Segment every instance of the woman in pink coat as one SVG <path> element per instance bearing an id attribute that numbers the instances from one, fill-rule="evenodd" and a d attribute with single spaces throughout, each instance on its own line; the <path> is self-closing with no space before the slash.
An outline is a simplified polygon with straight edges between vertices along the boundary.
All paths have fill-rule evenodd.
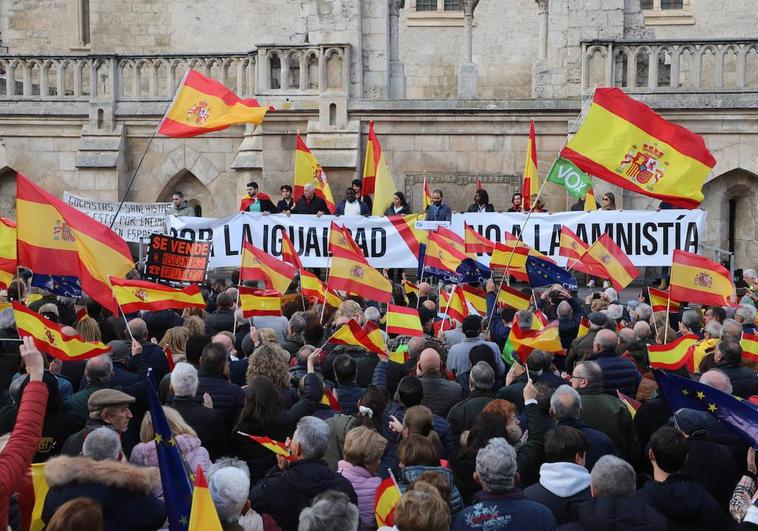
<path id="1" fill-rule="evenodd" d="M 184 420 L 179 412 L 172 408 L 163 406 L 163 409 L 170 428 L 181 452 L 190 469 L 194 472 L 199 464 L 203 470 L 207 474 L 211 464 L 208 452 L 202 445 L 196 433 Z M 156 445 L 154 439 L 155 435 L 149 411 L 143 418 L 140 430 L 140 438 L 142 442 L 136 445 L 132 451 L 130 458 L 130 462 L 139 466 L 158 467 L 158 461 Z M 162 498 L 162 486 L 158 482 L 154 495 Z"/>
<path id="2" fill-rule="evenodd" d="M 376 474 L 380 461 L 388 443 L 384 438 L 375 431 L 369 428 L 361 426 L 350 430 L 346 436 L 343 454 L 345 459 L 338 461 L 338 472 L 351 482 L 358 498 L 358 504 L 360 519 L 360 529 L 364 531 L 375 530 L 377 526 L 374 513 L 374 501 L 376 492 L 381 480 Z"/>

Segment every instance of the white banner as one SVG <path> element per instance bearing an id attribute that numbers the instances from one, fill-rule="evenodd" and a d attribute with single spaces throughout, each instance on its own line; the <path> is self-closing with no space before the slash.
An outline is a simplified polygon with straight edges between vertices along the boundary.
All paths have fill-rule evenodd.
<path id="1" fill-rule="evenodd" d="M 127 242 L 139 242 L 142 238 L 147 238 L 153 233 L 163 233 L 165 229 L 165 217 L 172 209 L 172 203 L 146 203 L 124 202 L 112 229 Z M 87 199 L 65 191 L 62 199 L 65 203 L 74 207 L 95 220 L 106 225 L 110 226 L 118 209 L 119 203 L 115 202 Z"/>
<path id="2" fill-rule="evenodd" d="M 334 220 L 350 230 L 372 266 L 379 268 L 416 268 L 417 260 L 403 238 L 387 217 L 336 216 L 272 215 L 238 213 L 222 219 L 167 216 L 166 223 L 171 235 L 194 240 L 212 240 L 214 245 L 209 267 L 239 267 L 242 233 L 257 246 L 275 256 L 281 256 L 281 230 L 286 229 L 305 267 L 328 267 L 328 242 L 330 221 Z M 564 265 L 567 259 L 558 256 L 560 229 L 565 225 L 587 242 L 593 242 L 607 231 L 636 266 L 670 266 L 674 248 L 696 253 L 704 229 L 706 212 L 698 209 L 692 210 L 567 212 L 548 214 L 532 214 L 523 236 L 524 241 Z M 504 230 L 516 235 L 521 232 L 526 215 L 518 213 L 467 213 L 453 215 L 451 229 L 463 236 L 464 220 L 486 237 L 494 241 L 504 241 Z M 489 263 L 489 256 L 485 255 L 478 258 L 484 264 Z"/>

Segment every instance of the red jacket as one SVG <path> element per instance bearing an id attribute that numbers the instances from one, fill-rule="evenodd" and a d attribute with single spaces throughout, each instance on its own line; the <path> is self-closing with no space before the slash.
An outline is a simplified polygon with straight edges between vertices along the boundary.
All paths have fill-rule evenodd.
<path id="1" fill-rule="evenodd" d="M 36 381 L 28 383 L 24 390 L 14 428 L 9 439 L 0 456 L 0 529 L 6 529 L 8 525 L 8 513 L 10 496 L 20 488 L 21 481 L 28 471 L 40 439 L 45 415 L 48 395 L 48 390 L 45 383 Z"/>

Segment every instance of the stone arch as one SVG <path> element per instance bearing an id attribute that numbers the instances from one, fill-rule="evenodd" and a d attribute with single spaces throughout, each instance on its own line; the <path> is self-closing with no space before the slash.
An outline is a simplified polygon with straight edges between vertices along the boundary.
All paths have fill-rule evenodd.
<path id="1" fill-rule="evenodd" d="M 703 188 L 704 200 L 701 206 L 707 210 L 706 232 L 703 243 L 735 252 L 735 268 L 754 267 L 758 260 L 758 249 L 754 243 L 758 238 L 758 224 L 754 223 L 758 216 L 758 193 L 758 175 L 742 168 L 735 168 L 724 173 L 705 184 Z M 704 255 L 712 256 L 711 251 L 705 250 Z"/>
<path id="2" fill-rule="evenodd" d="M 170 202 L 175 191 L 179 190 L 184 193 L 185 198 L 195 211 L 196 216 L 208 216 L 215 208 L 215 203 L 212 194 L 204 184 L 189 170 L 183 169 L 170 179 L 158 196 L 156 200 L 159 202 Z"/>
<path id="3" fill-rule="evenodd" d="M 6 166 L 0 169 L 0 216 L 16 220 L 16 201 L 17 185 L 16 170 Z"/>

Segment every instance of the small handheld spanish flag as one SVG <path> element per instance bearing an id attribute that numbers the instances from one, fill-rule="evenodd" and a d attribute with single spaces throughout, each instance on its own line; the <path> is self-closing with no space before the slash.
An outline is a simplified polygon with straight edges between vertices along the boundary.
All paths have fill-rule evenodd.
<path id="1" fill-rule="evenodd" d="M 668 343 L 660 345 L 648 345 L 648 352 L 649 363 L 651 367 L 660 369 L 671 370 L 675 370 L 685 366 L 691 372 L 695 371 L 693 351 L 695 346 L 699 340 L 699 337 L 693 334 L 686 334 Z"/>
<path id="2" fill-rule="evenodd" d="M 394 334 L 420 337 L 424 335 L 419 316 L 418 310 L 402 306 L 394 305 L 388 305 L 386 316 L 387 321 L 386 328 L 387 334 Z"/>
<path id="3" fill-rule="evenodd" d="M 335 411 L 339 412 L 342 411 L 339 402 L 334 394 L 328 387 L 324 386 L 323 391 L 322 397 L 320 403 L 328 406 Z"/>
<path id="4" fill-rule="evenodd" d="M 744 333 L 740 342 L 742 349 L 742 361 L 744 362 L 753 363 L 758 362 L 758 334 Z"/>
<path id="5" fill-rule="evenodd" d="M 382 481 L 377 489 L 375 496 L 375 515 L 378 527 L 389 526 L 394 526 L 394 515 L 396 507 L 401 498 L 402 494 L 391 474 L 390 476 Z"/>
<path id="6" fill-rule="evenodd" d="M 127 314 L 143 310 L 156 311 L 160 310 L 186 308 L 205 309 L 205 302 L 197 284 L 181 289 L 177 289 L 167 286 L 147 281 L 131 280 L 109 277 L 114 295 L 123 313 Z"/>
<path id="7" fill-rule="evenodd" d="M 263 446 L 274 453 L 284 457 L 290 461 L 294 461 L 295 457 L 290 455 L 289 451 L 286 447 L 285 443 L 277 441 L 265 436 L 255 436 L 239 431 L 237 433 L 242 436 L 246 437 Z"/>
<path id="8" fill-rule="evenodd" d="M 654 312 L 665 311 L 669 310 L 672 313 L 678 313 L 680 309 L 680 303 L 676 301 L 670 300 L 670 295 L 668 290 L 660 290 L 649 286 L 648 289 L 650 300 L 650 304 Z"/>
<path id="9" fill-rule="evenodd" d="M 190 515 L 188 531 L 221 531 L 222 528 L 218 514 L 209 490 L 207 482 L 203 470 L 199 464 L 196 470 Z"/>
<path id="10" fill-rule="evenodd" d="M 256 280 L 263 281 L 266 289 L 274 289 L 284 296 L 297 272 L 297 268 L 287 263 L 272 256 L 260 249 L 256 247 L 249 242 L 243 242 L 240 272 L 240 280 Z"/>
<path id="11" fill-rule="evenodd" d="M 239 291 L 240 307 L 243 313 L 243 317 L 247 318 L 259 316 L 282 316 L 281 301 L 281 296 L 277 290 L 260 290 L 243 286 L 239 286 Z"/>

